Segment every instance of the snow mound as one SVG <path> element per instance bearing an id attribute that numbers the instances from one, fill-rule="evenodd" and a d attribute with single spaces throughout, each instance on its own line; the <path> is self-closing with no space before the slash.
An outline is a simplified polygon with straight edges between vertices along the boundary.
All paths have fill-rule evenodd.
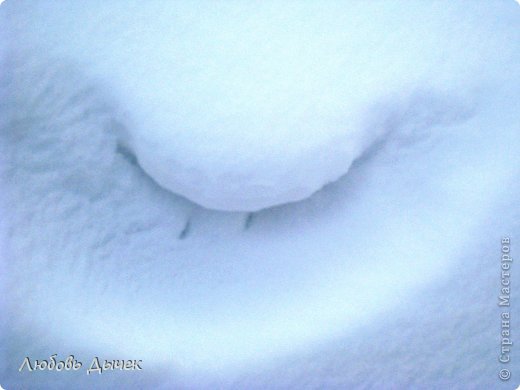
<path id="1" fill-rule="evenodd" d="M 87 3 L 23 2 L 13 10 L 32 22 L 17 24 L 35 50 L 51 57 L 76 61 L 100 80 L 119 102 L 126 134 L 123 141 L 135 154 L 142 168 L 160 185 L 208 208 L 235 211 L 252 211 L 305 198 L 346 173 L 353 162 L 382 135 L 381 127 L 373 127 L 369 119 L 391 100 L 407 99 L 418 89 L 428 88 L 442 92 L 471 89 L 472 80 L 487 75 L 489 54 L 496 55 L 479 24 L 488 12 L 476 5 L 469 14 L 464 5 L 416 4 L 412 7 L 398 2 L 344 4 L 343 2 L 322 4 L 296 3 L 202 4 L 161 2 L 96 2 Z"/>
<path id="2" fill-rule="evenodd" d="M 494 299 L 482 303 L 466 289 L 476 285 L 481 297 L 493 297 L 498 287 L 497 245 L 502 234 L 518 236 L 520 74 L 519 19 L 513 2 L 415 3 L 312 5 L 173 3 L 64 2 L 10 1 L 0 11 L 0 44 L 8 43 L 10 52 L 0 71 L 0 236 L 5 235 L 5 249 L 0 257 L 0 287 L 6 291 L 0 304 L 5 333 L 0 319 L 0 355 L 7 356 L 0 372 L 4 387 L 148 388 L 160 381 L 164 388 L 263 388 L 262 383 L 285 388 L 354 388 L 360 384 L 379 389 L 390 378 L 392 387 L 426 386 L 450 389 L 470 377 L 472 387 L 491 388 L 496 384 L 496 321 L 489 308 L 499 309 Z M 142 359 L 147 368 L 136 375 L 86 375 L 83 370 L 65 375 L 17 372 L 24 357 L 45 358 L 56 352 L 62 358 L 73 352 L 87 365 L 92 357 Z M 278 194 L 303 192 L 349 170 L 348 174 L 306 200 L 252 213 L 207 210 L 157 186 L 140 168 L 132 154 L 149 174 L 181 194 L 183 182 L 194 182 L 185 196 L 214 207 L 255 209 L 261 206 L 285 200 Z M 298 369 L 292 360 L 345 335 L 342 351 L 316 356 L 309 368 Z M 251 370 L 251 384 L 199 386 L 202 381 L 239 376 L 243 370 Z M 287 357 L 288 363 L 279 377 L 262 375 L 263 365 L 279 366 Z M 244 174 L 235 193 L 227 173 Z M 286 171 L 288 178 L 269 193 L 268 186 Z M 411 320 L 403 326 L 393 320 L 405 311 Z M 432 291 L 449 273 L 452 285 Z M 262 177 L 263 190 L 254 194 L 250 186 Z M 439 305 L 424 310 L 425 294 Z M 491 252 L 479 251 L 484 242 Z M 285 387 L 287 377 L 297 378 Z M 351 160 L 364 153 L 350 168 Z"/>

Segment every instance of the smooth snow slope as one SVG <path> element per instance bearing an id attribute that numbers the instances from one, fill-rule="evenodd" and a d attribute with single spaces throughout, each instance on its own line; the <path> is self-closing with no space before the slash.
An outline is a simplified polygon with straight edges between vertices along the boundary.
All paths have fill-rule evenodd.
<path id="1" fill-rule="evenodd" d="M 194 388 L 217 385 L 251 389 L 258 378 L 276 388 L 381 386 L 392 362 L 378 361 L 373 378 L 361 379 L 362 367 L 345 368 L 333 384 L 330 365 L 311 379 L 290 373 L 307 365 L 287 363 L 287 356 L 311 356 L 331 340 L 352 337 L 351 345 L 364 336 L 371 349 L 386 348 L 379 332 L 394 331 L 404 304 L 449 300 L 450 292 L 433 288 L 460 268 L 466 250 L 489 239 L 485 226 L 491 222 L 506 235 L 519 233 L 511 218 L 496 220 L 496 212 L 518 215 L 519 86 L 519 11 L 514 3 L 498 2 L 391 4 L 381 8 L 355 3 L 358 22 L 379 38 L 394 28 L 371 14 L 401 26 L 403 34 L 374 48 L 367 35 L 339 22 L 331 9 L 317 16 L 314 5 L 286 15 L 286 25 L 299 31 L 301 18 L 324 27 L 331 17 L 334 28 L 346 32 L 346 42 L 372 61 L 357 63 L 363 78 L 331 67 L 316 75 L 317 83 L 357 84 L 355 92 L 336 87 L 311 118 L 320 127 L 334 122 L 344 99 L 354 98 L 356 130 L 364 139 L 357 152 L 329 165 L 338 171 L 334 175 L 318 161 L 336 156 L 328 137 L 342 133 L 343 126 L 319 133 L 311 126 L 301 133 L 296 120 L 278 134 L 267 122 L 282 124 L 297 110 L 276 94 L 276 79 L 251 77 L 250 86 L 263 86 L 270 94 L 240 93 L 242 78 L 223 100 L 222 113 L 231 115 L 225 133 L 214 133 L 216 82 L 227 78 L 224 57 L 216 56 L 211 81 L 187 92 L 188 81 L 200 75 L 194 70 L 166 66 L 173 59 L 159 47 L 136 43 L 133 28 L 118 38 L 110 31 L 125 31 L 125 23 L 149 34 L 146 43 L 157 42 L 167 20 L 158 4 L 127 9 L 110 1 L 99 8 L 74 3 L 8 2 L 0 8 L 9 53 L 3 67 L 0 141 L 2 160 L 2 213 L 7 234 L 7 253 L 2 259 L 6 281 L 5 304 L 9 327 L 2 335 L 1 350 L 6 356 L 1 385 L 8 389 L 25 386 L 75 388 L 129 386 L 150 388 L 158 385 Z M 145 156 L 162 169 L 165 155 L 175 149 L 185 177 L 200 186 L 192 194 L 211 193 L 225 204 L 253 200 L 246 179 L 240 199 L 227 197 L 234 180 L 222 180 L 217 184 L 198 177 L 197 169 L 219 176 L 221 167 L 237 168 L 237 154 L 252 165 L 245 166 L 248 177 L 268 175 L 273 191 L 283 193 L 291 186 L 312 183 L 306 196 L 348 169 L 348 173 L 306 200 L 249 214 L 207 210 L 161 187 Z M 82 373 L 17 373 L 24 356 L 43 359 L 55 353 L 63 357 L 73 352 L 87 364 L 92 357 L 143 359 L 145 371 L 92 377 Z M 426 386 L 447 385 L 463 388 L 472 364 L 484 365 L 491 357 L 478 352 L 469 357 L 467 367 L 453 373 L 452 361 L 436 356 L 427 365 Z M 260 24 L 263 31 L 278 36 L 269 19 L 253 18 L 242 6 L 178 5 L 180 14 L 193 14 L 195 26 L 207 26 L 208 37 L 214 28 L 213 7 Z M 238 117 L 226 99 L 256 98 L 243 104 L 262 120 L 261 131 L 244 132 L 251 116 Z M 291 102 L 313 105 L 315 94 L 294 80 Z M 498 267 L 457 273 L 464 281 L 481 280 L 479 273 L 497 276 Z M 179 32 L 184 44 L 202 45 L 199 52 L 208 52 L 204 36 L 192 37 L 189 29 Z M 302 170 L 292 183 L 277 183 L 274 177 L 292 166 Z M 167 88 L 166 67 L 186 82 L 183 89 Z M 306 36 L 312 49 L 330 43 L 326 33 Z M 192 130 L 181 135 L 156 129 L 178 123 Z M 471 385 L 491 384 L 488 371 L 476 372 Z M 454 328 L 454 337 L 465 341 L 476 328 Z M 274 154 L 262 155 L 259 141 L 273 142 Z M 420 355 L 407 354 L 407 367 L 425 363 Z M 456 321 L 466 307 L 444 306 Z M 401 57 L 401 47 L 420 45 L 411 56 Z M 410 384 L 402 372 L 391 382 L 395 386 Z M 171 96 L 185 113 L 177 117 L 168 100 Z M 350 18 L 353 11 L 344 4 L 335 10 Z M 186 60 L 201 66 L 195 54 L 186 49 Z M 303 152 L 307 147 L 323 150 L 313 158 Z M 434 350 L 440 333 L 423 349 Z M 117 18 L 100 17 L 116 11 L 124 13 Z M 126 56 L 118 39 L 129 42 Z M 270 194 L 273 203 L 290 200 Z M 241 136 L 248 148 L 236 148 Z M 434 320 L 439 312 L 423 312 Z M 454 59 L 445 57 L 445 43 Z M 262 161 L 274 158 L 275 168 Z M 311 180 L 314 165 L 319 181 Z M 245 41 L 249 53 L 255 41 Z M 271 93 L 282 99 L 271 103 Z M 153 26 L 145 22 L 159 17 Z"/>

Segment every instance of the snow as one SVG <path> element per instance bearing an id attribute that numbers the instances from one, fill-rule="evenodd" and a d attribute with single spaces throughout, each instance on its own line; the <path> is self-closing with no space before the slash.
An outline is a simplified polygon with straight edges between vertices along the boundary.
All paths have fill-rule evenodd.
<path id="1" fill-rule="evenodd" d="M 253 211 L 280 204 L 304 199 L 346 173 L 354 160 L 382 136 L 382 129 L 373 127 L 370 119 L 392 100 L 406 100 L 418 90 L 426 88 L 450 94 L 458 92 L 471 93 L 476 74 L 481 82 L 509 53 L 496 50 L 497 37 L 488 37 L 487 32 L 493 21 L 485 12 L 490 10 L 479 5 L 469 15 L 464 4 L 424 4 L 404 9 L 399 2 L 344 5 L 340 2 L 323 4 L 256 2 L 236 4 L 172 4 L 166 1 L 143 5 L 139 2 L 72 2 L 68 4 L 30 1 L 17 6 L 24 19 L 39 22 L 23 24 L 24 36 L 13 38 L 18 42 L 26 40 L 51 58 L 68 58 L 86 67 L 117 99 L 127 134 L 126 142 L 136 155 L 142 168 L 162 186 L 207 208 L 234 211 Z"/>
<path id="2" fill-rule="evenodd" d="M 501 235 L 519 238 L 518 207 L 519 128 L 518 9 L 513 2 L 353 3 L 296 3 L 46 2 L 12 1 L 1 6 L 0 22 L 6 50 L 2 68 L 0 117 L 2 238 L 3 311 L 8 325 L 0 334 L 0 352 L 6 356 L 0 379 L 6 388 L 35 386 L 100 387 L 229 388 L 344 388 L 394 386 L 464 387 L 499 388 L 496 360 L 499 315 L 496 305 L 499 264 L 493 260 Z M 145 371 L 101 376 L 17 373 L 24 356 L 43 359 L 57 352 L 62 359 L 72 352 L 88 364 L 93 356 L 144 360 Z"/>

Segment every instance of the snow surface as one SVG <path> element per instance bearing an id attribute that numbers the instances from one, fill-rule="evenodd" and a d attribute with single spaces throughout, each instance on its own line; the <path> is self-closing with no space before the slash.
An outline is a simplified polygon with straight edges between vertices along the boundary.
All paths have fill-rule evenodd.
<path id="1" fill-rule="evenodd" d="M 2 318 L 8 325 L 1 334 L 0 352 L 5 355 L 0 384 L 8 389 L 27 386 L 81 388 L 122 386 L 140 388 L 353 388 L 360 387 L 497 388 L 499 314 L 496 302 L 499 286 L 499 237 L 520 238 L 518 199 L 520 83 L 519 71 L 520 11 L 513 2 L 457 2 L 299 3 L 43 2 L 9 1 L 1 6 L 2 62 L 0 125 L 2 245 Z M 93 356 L 144 360 L 144 372 L 96 376 L 49 373 L 20 374 L 17 370 L 26 355 L 42 360 L 55 353 L 63 358 L 73 352 L 87 364 Z M 309 197 L 300 202 L 248 212 Z M 518 359 L 510 364 L 520 374 Z"/>
<path id="2" fill-rule="evenodd" d="M 389 108 L 409 99 L 418 90 L 431 89 L 442 94 L 469 93 L 490 76 L 509 53 L 497 49 L 500 32 L 490 37 L 488 31 L 499 11 L 478 4 L 468 13 L 466 3 L 450 4 L 440 3 L 405 6 L 400 2 L 316 3 L 244 2 L 235 4 L 156 1 L 149 2 L 105 1 L 37 2 L 21 2 L 12 13 L 21 13 L 27 22 L 16 25 L 25 33 L 14 37 L 57 61 L 68 58 L 82 65 L 112 93 L 119 104 L 128 135 L 126 142 L 136 155 L 142 168 L 162 186 L 205 207 L 224 210 L 252 211 L 305 198 L 347 172 L 353 161 L 383 135 L 384 128 L 373 126 L 371 119 L 381 111 L 381 106 Z"/>

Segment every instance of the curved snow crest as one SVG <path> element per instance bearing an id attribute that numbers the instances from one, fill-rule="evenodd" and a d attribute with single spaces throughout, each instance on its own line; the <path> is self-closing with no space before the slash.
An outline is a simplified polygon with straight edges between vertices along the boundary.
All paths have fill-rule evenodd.
<path id="1" fill-rule="evenodd" d="M 463 4 L 403 4 L 397 1 L 373 4 L 334 2 L 324 4 L 261 2 L 227 4 L 152 2 L 70 2 L 65 5 L 52 2 L 22 2 L 11 11 L 19 16 L 25 31 L 16 38 L 21 46 L 25 39 L 44 53 L 81 62 L 111 90 L 120 102 L 128 134 L 127 143 L 146 172 L 162 186 L 208 208 L 235 211 L 254 211 L 276 205 L 304 199 L 347 172 L 353 161 L 382 136 L 380 131 L 364 124 L 375 113 L 368 108 L 389 96 L 408 97 L 417 89 L 429 89 L 437 93 L 471 90 L 476 81 L 489 76 L 491 58 L 508 56 L 493 49 L 497 40 L 489 39 L 486 26 L 494 24 L 486 7 Z"/>
<path id="2" fill-rule="evenodd" d="M 9 270 L 10 307 L 18 307 L 12 328 L 48 329 L 47 340 L 75 346 L 138 356 L 160 366 L 173 363 L 184 372 L 223 372 L 304 347 L 365 323 L 443 273 L 457 249 L 486 218 L 488 207 L 501 197 L 501 187 L 517 174 L 514 153 L 520 143 L 513 119 L 517 111 L 499 101 L 472 116 L 457 119 L 461 109 L 446 110 L 446 99 L 433 99 L 431 93 L 417 93 L 407 106 L 382 109 L 373 123 L 392 135 L 370 156 L 353 168 L 351 174 L 304 202 L 258 212 L 248 227 L 242 214 L 205 210 L 159 189 L 118 148 L 111 108 L 82 76 L 66 68 L 53 69 L 29 63 L 14 70 L 9 84 L 12 113 L 1 132 L 6 145 L 8 218 L 11 228 L 9 240 L 12 260 Z M 49 325 L 54 317 L 61 319 L 58 331 Z M 23 299 L 29 293 L 41 298 L 30 302 Z M 497 127 L 499 133 L 480 130 Z"/>
<path id="3" fill-rule="evenodd" d="M 455 81 L 449 88 L 411 88 L 383 100 L 374 89 L 362 127 L 389 135 L 353 166 L 349 175 L 302 202 L 261 211 L 246 221 L 243 214 L 205 210 L 159 188 L 143 173 L 124 149 L 118 147 L 118 127 L 113 120 L 120 117 L 105 100 L 106 88 L 90 85 L 92 75 L 114 87 L 115 101 L 133 108 L 124 128 L 140 128 L 139 114 L 150 109 L 116 89 L 131 88 L 109 69 L 96 70 L 101 62 L 78 68 L 90 72 L 88 78 L 66 66 L 53 67 L 44 59 L 56 53 L 33 52 L 18 65 L 10 64 L 9 102 L 0 109 L 13 108 L 2 120 L 0 135 L 5 146 L 6 176 L 2 176 L 9 233 L 10 260 L 7 274 L 10 329 L 25 329 L 32 334 L 41 334 L 40 343 L 60 346 L 60 355 L 81 348 L 99 354 L 143 357 L 152 366 L 180 367 L 184 372 L 233 371 L 240 367 L 312 347 L 315 343 L 374 320 L 383 321 L 381 311 L 404 303 L 414 289 L 422 289 L 451 266 L 464 242 L 470 241 L 475 227 L 486 223 L 489 208 L 499 200 L 512 204 L 517 194 L 503 190 L 518 177 L 518 70 L 500 74 L 497 69 L 507 68 L 510 46 L 500 39 L 507 36 L 517 43 L 519 29 L 509 29 L 504 19 L 496 19 L 508 32 L 488 27 L 489 41 L 496 41 L 496 55 L 485 59 L 491 68 L 469 85 L 484 88 L 474 99 L 481 105 L 464 102 L 468 83 Z M 11 357 L 37 350 L 41 345 L 23 345 L 24 340 L 10 337 L 2 347 L 12 352 Z M 189 149 L 179 148 L 184 162 L 199 156 Z M 74 57 L 74 47 L 67 47 L 61 58 Z M 463 85 L 462 94 L 454 99 L 454 90 Z M 24 35 L 11 42 L 23 43 Z M 486 50 L 475 52 L 485 58 Z M 148 117 L 157 124 L 158 117 Z"/>

